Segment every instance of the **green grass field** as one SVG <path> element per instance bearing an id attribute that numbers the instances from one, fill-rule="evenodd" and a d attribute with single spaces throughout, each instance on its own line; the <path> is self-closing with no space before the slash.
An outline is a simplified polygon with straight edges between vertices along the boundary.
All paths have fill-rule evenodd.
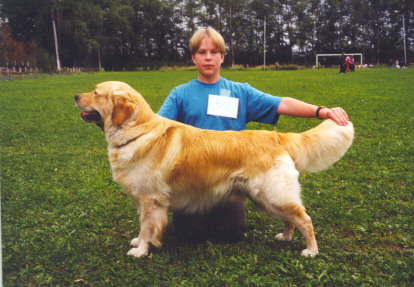
<path id="1" fill-rule="evenodd" d="M 304 238 L 297 231 L 291 243 L 278 242 L 273 237 L 284 228 L 280 221 L 261 212 L 248 202 L 245 239 L 235 244 L 215 244 L 210 242 L 194 245 L 187 245 L 177 241 L 172 225 L 167 226 L 161 249 L 152 248 L 148 258 L 138 259 L 126 256 L 130 240 L 137 235 L 139 223 L 133 203 L 113 180 L 108 162 L 104 135 L 96 126 L 82 122 L 73 99 L 74 94 L 92 90 L 97 83 L 108 80 L 123 80 L 139 90 L 156 112 L 172 88 L 195 77 L 195 72 L 181 71 L 80 74 L 0 81 L 1 223 L 4 286 L 177 286 L 412 286 L 414 279 L 414 226 L 413 222 L 414 152 L 414 69 L 402 70 L 375 69 L 340 75 L 337 70 L 277 71 L 223 71 L 222 75 L 231 80 L 246 82 L 259 89 L 280 96 L 291 96 L 317 105 L 342 106 L 355 124 L 356 135 L 353 145 L 344 158 L 332 168 L 315 174 L 301 174 L 302 198 L 314 225 L 321 254 L 309 260 L 299 255 L 305 244 Z M 319 120 L 281 117 L 276 128 L 282 132 L 299 132 L 317 125 Z M 249 128 L 274 129 L 267 125 L 249 124 Z"/>

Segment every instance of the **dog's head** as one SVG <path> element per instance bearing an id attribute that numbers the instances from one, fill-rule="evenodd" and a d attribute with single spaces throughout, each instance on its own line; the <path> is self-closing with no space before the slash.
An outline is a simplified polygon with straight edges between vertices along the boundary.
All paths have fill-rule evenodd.
<path id="1" fill-rule="evenodd" d="M 81 117 L 85 122 L 94 123 L 101 127 L 103 130 L 110 126 L 118 126 L 127 121 L 133 118 L 136 120 L 143 119 L 144 116 L 148 116 L 152 111 L 141 95 L 128 85 L 126 83 L 112 81 L 108 82 L 104 82 L 97 85 L 94 91 L 75 95 L 75 101 L 77 106 L 82 110 Z M 142 111 L 140 117 L 134 118 L 138 110 Z"/>

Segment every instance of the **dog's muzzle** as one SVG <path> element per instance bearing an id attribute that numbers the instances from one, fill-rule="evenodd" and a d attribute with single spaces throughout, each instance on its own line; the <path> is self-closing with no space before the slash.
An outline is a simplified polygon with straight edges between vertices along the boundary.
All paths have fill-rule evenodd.
<path id="1" fill-rule="evenodd" d="M 78 108 L 80 108 L 82 111 L 80 115 L 81 115 L 82 120 L 86 121 L 87 122 L 96 123 L 101 122 L 102 118 L 99 112 L 95 110 L 88 110 L 80 106 L 79 106 L 78 102 L 80 98 L 80 95 L 75 95 L 74 98 L 75 98 L 75 102 Z"/>

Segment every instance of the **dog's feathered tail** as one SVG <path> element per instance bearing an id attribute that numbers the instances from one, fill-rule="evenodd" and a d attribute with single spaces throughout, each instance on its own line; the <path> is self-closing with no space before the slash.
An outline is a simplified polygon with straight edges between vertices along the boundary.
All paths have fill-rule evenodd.
<path id="1" fill-rule="evenodd" d="M 296 169 L 301 172 L 317 172 L 328 168 L 340 159 L 350 147 L 352 143 L 354 135 L 354 131 L 353 124 L 349 121 L 347 126 L 340 126 L 331 120 L 326 120 L 316 127 L 302 133 L 293 133 L 281 134 L 281 140 L 295 163 Z"/>

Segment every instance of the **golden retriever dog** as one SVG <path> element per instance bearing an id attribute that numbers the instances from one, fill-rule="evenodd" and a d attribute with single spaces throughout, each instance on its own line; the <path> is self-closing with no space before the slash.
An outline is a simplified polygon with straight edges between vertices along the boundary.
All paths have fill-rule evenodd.
<path id="1" fill-rule="evenodd" d="M 302 233 L 308 246 L 300 253 L 307 258 L 319 254 L 311 219 L 306 213 L 300 197 L 299 172 L 315 172 L 328 168 L 342 157 L 351 145 L 354 134 L 353 125 L 339 126 L 330 120 L 326 120 L 316 127 L 302 133 L 280 133 L 273 131 L 221 131 L 204 130 L 164 118 L 154 113 L 148 104 L 140 94 L 124 82 L 111 82 L 99 83 L 94 91 L 80 94 L 75 96 L 76 105 L 81 109 L 81 116 L 84 121 L 97 124 L 104 130 L 108 145 L 108 154 L 114 178 L 123 188 L 136 204 L 140 215 L 140 231 L 137 238 L 132 239 L 128 255 L 139 257 L 147 255 L 151 244 L 157 247 L 161 246 L 161 238 L 168 221 L 168 210 L 178 210 L 193 213 L 209 209 L 219 202 L 247 196 L 257 205 L 272 215 L 277 216 L 285 223 L 284 231 L 276 236 L 276 240 L 291 241 L 295 227 Z"/>

